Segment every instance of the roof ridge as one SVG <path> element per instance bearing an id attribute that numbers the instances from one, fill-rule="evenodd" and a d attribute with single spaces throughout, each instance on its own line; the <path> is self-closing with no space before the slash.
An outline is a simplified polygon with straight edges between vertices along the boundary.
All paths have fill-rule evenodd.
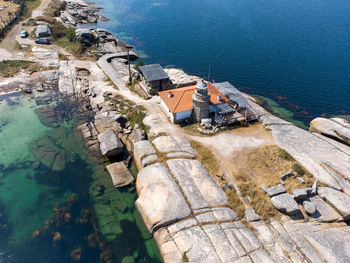
<path id="1" fill-rule="evenodd" d="M 185 90 L 180 91 L 182 92 L 182 93 L 174 108 L 173 111 L 174 113 L 181 100 L 185 92 Z"/>

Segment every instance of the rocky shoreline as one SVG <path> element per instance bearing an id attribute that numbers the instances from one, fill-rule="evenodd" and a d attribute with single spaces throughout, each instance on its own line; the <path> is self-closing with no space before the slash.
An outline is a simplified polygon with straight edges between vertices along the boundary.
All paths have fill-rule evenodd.
<path id="1" fill-rule="evenodd" d="M 350 231 L 346 223 L 350 218 L 350 148 L 338 140 L 349 144 L 350 124 L 341 120 L 314 120 L 309 132 L 270 114 L 248 96 L 250 107 L 259 118 L 259 122 L 271 133 L 275 144 L 287 152 L 315 177 L 314 187 L 298 189 L 289 194 L 283 186 L 285 180 L 290 174 L 282 173 L 280 184 L 264 189 L 276 209 L 282 212 L 280 220 L 272 218 L 270 222 L 263 222 L 251 206 L 246 207 L 245 219 L 239 218 L 234 208 L 229 206 L 226 187 L 221 188 L 211 176 L 186 136 L 177 134 L 166 121 L 162 123 L 155 112 L 158 102 L 156 98 L 145 101 L 126 88 L 127 76 L 125 72 L 127 65 L 120 54 L 126 50 L 125 45 L 105 29 L 77 29 L 78 23 L 96 23 L 98 9 L 80 1 L 68 3 L 60 18 L 65 25 L 76 29 L 78 41 L 87 45 L 97 44 L 99 55 L 112 54 L 101 58 L 98 63 L 84 60 L 59 60 L 59 68 L 41 72 L 33 76 L 24 74 L 1 81 L 0 88 L 5 86 L 5 92 L 43 92 L 47 89 L 57 87 L 61 94 L 78 101 L 84 110 L 93 113 L 90 121 L 77 127 L 84 139 L 86 147 L 100 163 L 105 163 L 115 187 L 120 188 L 135 184 L 139 196 L 135 203 L 145 224 L 157 243 L 164 262 L 326 262 L 350 262 L 350 254 L 346 248 L 350 243 Z M 139 172 L 136 181 L 127 169 L 134 160 Z M 109 69 L 114 76 L 109 81 L 105 63 L 110 63 Z M 56 115 L 46 111 L 45 116 L 52 119 Z"/>

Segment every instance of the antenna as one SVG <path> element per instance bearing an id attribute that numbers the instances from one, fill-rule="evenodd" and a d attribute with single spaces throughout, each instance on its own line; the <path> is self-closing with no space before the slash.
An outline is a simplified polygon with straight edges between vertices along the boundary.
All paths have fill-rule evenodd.
<path id="1" fill-rule="evenodd" d="M 210 73 L 211 67 L 209 63 L 208 70 L 208 80 L 210 83 Z"/>

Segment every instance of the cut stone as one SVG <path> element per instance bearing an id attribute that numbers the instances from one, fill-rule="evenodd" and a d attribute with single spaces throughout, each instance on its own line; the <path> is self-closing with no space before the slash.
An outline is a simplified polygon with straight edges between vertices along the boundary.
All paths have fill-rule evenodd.
<path id="1" fill-rule="evenodd" d="M 306 189 L 297 189 L 293 191 L 294 198 L 297 202 L 301 202 L 307 199 L 308 194 L 307 193 Z"/>

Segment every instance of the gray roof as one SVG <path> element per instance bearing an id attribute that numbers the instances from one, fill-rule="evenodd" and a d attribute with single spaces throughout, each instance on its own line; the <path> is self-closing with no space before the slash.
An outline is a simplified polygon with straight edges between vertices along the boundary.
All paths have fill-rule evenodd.
<path id="1" fill-rule="evenodd" d="M 234 113 L 234 109 L 230 107 L 227 103 L 220 103 L 218 104 L 210 105 L 209 108 L 210 108 L 210 112 L 214 112 L 224 115 Z"/>
<path id="2" fill-rule="evenodd" d="M 239 106 L 239 108 L 244 108 L 248 109 L 250 106 L 248 101 L 238 89 L 228 82 L 222 82 L 220 83 L 213 83 L 213 84 L 217 90 L 225 96 L 231 101 L 236 102 Z"/>
<path id="3" fill-rule="evenodd" d="M 141 66 L 139 67 L 143 75 L 146 79 L 146 80 L 150 82 L 151 81 L 166 79 L 170 78 L 169 77 L 165 72 L 160 64 L 153 64 L 149 65 Z"/>

